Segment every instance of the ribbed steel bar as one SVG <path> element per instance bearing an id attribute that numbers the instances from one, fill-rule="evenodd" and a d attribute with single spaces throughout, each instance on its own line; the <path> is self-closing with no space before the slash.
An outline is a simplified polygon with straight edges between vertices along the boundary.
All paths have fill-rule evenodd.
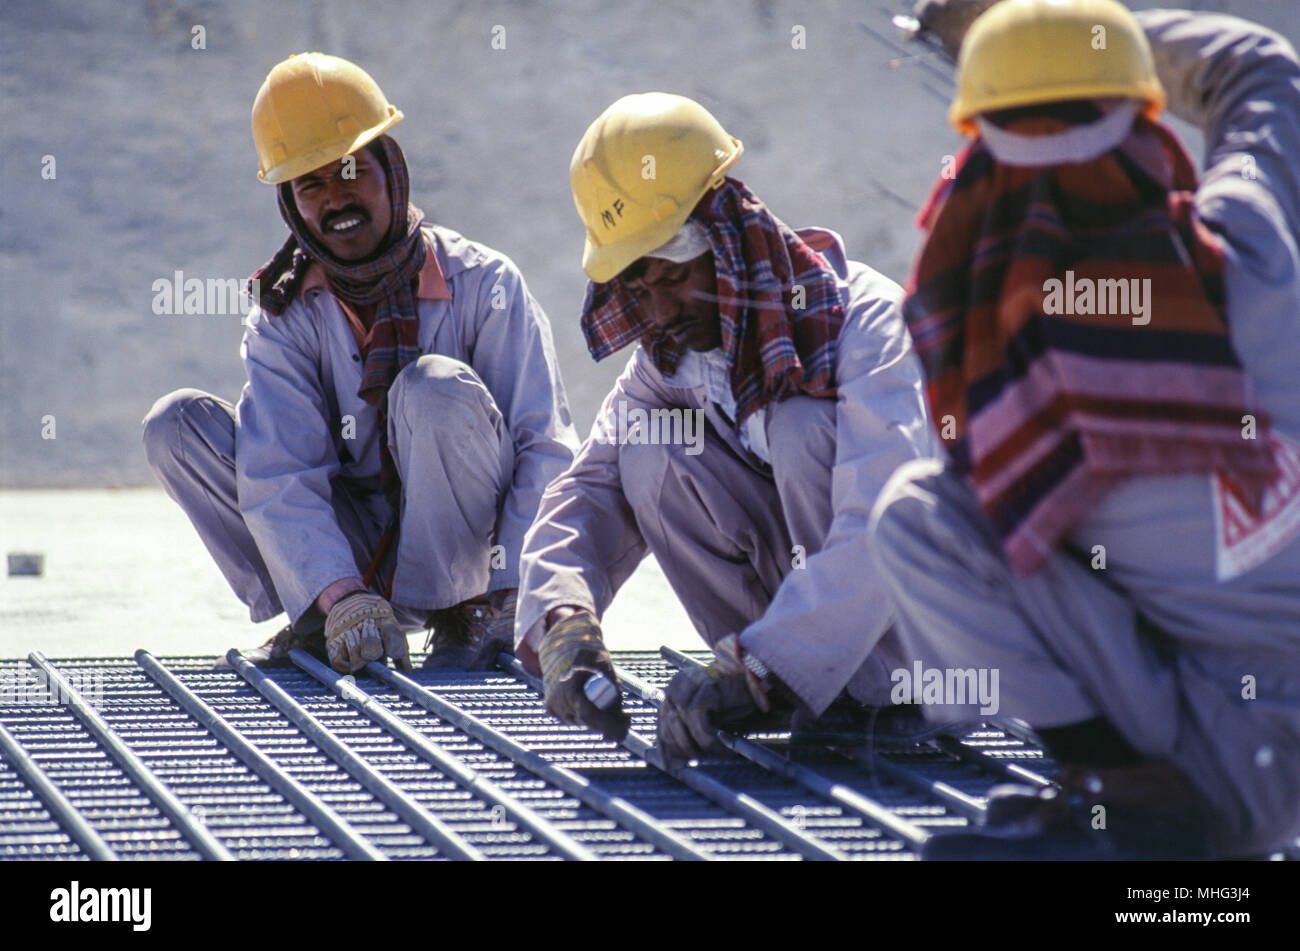
<path id="1" fill-rule="evenodd" d="M 49 778 L 19 741 L 0 722 L 0 752 L 13 769 L 29 786 L 67 833 L 90 858 L 99 861 L 119 861 L 120 857 L 81 814 L 56 784 Z"/>
<path id="2" fill-rule="evenodd" d="M 135 659 L 142 669 L 183 708 L 219 740 L 239 759 L 313 823 L 321 832 L 329 837 L 351 858 L 367 860 L 383 859 L 384 855 L 370 843 L 335 810 L 277 765 L 147 651 L 137 650 Z"/>
<path id="3" fill-rule="evenodd" d="M 1043 787 L 1054 785 L 1052 781 L 1018 764 L 1009 764 L 967 746 L 948 734 L 923 738 L 921 744 L 959 758 L 1010 779 Z M 949 786 L 941 791 L 935 790 L 939 798 L 947 800 L 950 792 L 957 795 L 951 801 L 955 808 L 971 816 L 972 807 L 982 814 L 983 808 L 978 802 Z M 679 668 L 690 664 L 703 666 L 699 660 L 673 648 L 663 647 L 660 651 L 661 657 L 671 665 Z M 884 770 L 899 779 L 915 786 L 917 782 L 931 782 L 897 771 L 907 769 L 885 759 L 888 764 Z M 1033 740 L 1020 732 L 1012 733 L 1012 723 L 999 720 L 998 727 L 1026 743 Z"/>
<path id="4" fill-rule="evenodd" d="M 932 779 L 890 759 L 879 751 L 853 747 L 849 748 L 837 748 L 837 752 L 855 762 L 869 772 L 878 772 L 930 796 L 957 812 L 974 819 L 981 819 L 987 810 L 982 802 L 941 780 Z M 689 666 L 704 667 L 703 662 L 679 651 L 664 646 L 659 653 L 670 664 L 679 668 Z M 763 749 L 768 749 L 760 744 L 755 744 Z"/>
<path id="5" fill-rule="evenodd" d="M 1043 788 L 1055 785 L 1051 780 L 1019 764 L 1005 762 L 963 744 L 959 739 L 949 736 L 940 736 L 927 741 L 934 747 L 971 763 L 979 765 L 1008 779 Z"/>
<path id="6" fill-rule="evenodd" d="M 557 854 L 569 860 L 597 861 L 599 856 L 528 806 L 408 724 L 379 700 L 357 686 L 354 680 L 338 673 L 302 650 L 292 650 L 289 656 L 299 668 L 332 690 L 340 697 L 468 791 L 502 808 L 507 815 Z"/>
<path id="7" fill-rule="evenodd" d="M 838 752 L 857 763 L 869 772 L 878 772 L 928 794 L 954 810 L 973 819 L 982 818 L 986 812 L 985 806 L 979 800 L 940 780 L 932 779 L 889 759 L 882 753 L 855 748 L 837 748 Z"/>
<path id="8" fill-rule="evenodd" d="M 986 813 L 984 803 L 941 780 L 933 779 L 892 760 L 885 754 L 877 750 L 857 747 L 832 747 L 841 755 L 872 773 L 878 772 L 928 795 L 954 810 L 971 818 L 979 819 Z M 660 652 L 664 660 L 678 668 L 689 666 L 704 667 L 703 663 L 695 658 L 671 648 L 663 647 Z"/>
<path id="9" fill-rule="evenodd" d="M 251 663 L 235 648 L 225 655 L 232 668 L 311 740 L 314 744 L 416 831 L 449 857 L 470 860 L 485 860 L 483 853 L 432 814 L 334 735 L 313 715 L 287 693 L 280 685 Z M 387 860 L 387 856 L 367 842 L 371 859 Z"/>
<path id="10" fill-rule="evenodd" d="M 550 762 L 537 752 L 528 749 L 483 721 L 381 662 L 371 662 L 365 667 L 368 673 L 387 684 L 402 696 L 446 721 L 531 773 L 559 788 L 675 858 L 686 860 L 702 860 L 710 857 L 688 839 L 657 821 L 647 813 L 621 797 L 610 794 L 585 777 L 570 769 Z"/>
<path id="11" fill-rule="evenodd" d="M 1035 746 L 1041 746 L 1042 742 L 1030 725 L 1019 719 L 1010 717 L 995 717 L 990 722 L 1005 733 L 1018 739 L 1027 744 Z"/>
<path id="12" fill-rule="evenodd" d="M 199 854 L 210 860 L 232 861 L 236 858 L 226 847 L 181 801 L 113 730 L 106 720 L 95 710 L 56 667 L 39 650 L 28 654 L 28 661 L 43 671 L 51 684 L 60 703 L 72 712 L 94 738 L 98 740 L 123 770 L 175 825 Z"/>
<path id="13" fill-rule="evenodd" d="M 821 861 L 843 861 L 849 858 L 844 852 L 812 838 L 776 812 L 745 793 L 738 792 L 695 768 L 666 769 L 652 742 L 630 730 L 623 742 L 624 747 L 650 765 L 666 773 L 699 794 L 750 823 L 803 857 Z M 516 657 L 501 653 L 497 664 L 527 684 L 540 695 L 545 694 L 541 682 L 525 670 Z"/>
<path id="14" fill-rule="evenodd" d="M 851 788 L 828 778 L 805 766 L 783 758 L 765 747 L 719 729 L 717 734 L 720 742 L 731 751 L 760 766 L 797 783 L 817 794 L 857 813 L 870 821 L 886 832 L 918 848 L 930 837 L 922 828 L 900 817 L 883 805 Z M 619 669 L 617 673 L 621 681 L 635 694 L 656 708 L 663 704 L 663 691 L 628 671 Z M 692 664 L 700 664 L 692 658 L 687 658 Z"/>

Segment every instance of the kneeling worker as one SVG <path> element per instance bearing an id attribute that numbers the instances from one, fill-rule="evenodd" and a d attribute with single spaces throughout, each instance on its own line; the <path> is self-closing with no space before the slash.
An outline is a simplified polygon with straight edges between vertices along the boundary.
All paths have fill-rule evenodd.
<path id="1" fill-rule="evenodd" d="M 386 656 L 409 667 L 405 630 L 432 626 L 429 666 L 468 666 L 511 643 L 519 550 L 545 485 L 569 465 L 576 445 L 546 317 L 509 259 L 446 228 L 428 225 L 409 199 L 404 153 L 387 132 L 402 116 L 365 71 L 338 57 L 308 52 L 274 67 L 253 103 L 253 130 L 264 182 L 277 185 L 278 207 L 292 235 L 259 273 L 260 305 L 250 315 L 241 351 L 249 378 L 237 407 L 197 390 L 181 390 L 159 400 L 145 420 L 144 440 L 149 463 L 167 491 L 184 509 L 234 591 L 258 622 L 286 611 L 291 624 L 251 656 L 263 661 L 282 660 L 295 645 L 322 651 L 344 673 Z"/>
<path id="2" fill-rule="evenodd" d="M 940 182 L 924 218 L 927 239 L 904 312 L 925 366 L 931 414 L 954 434 L 947 463 L 910 463 L 887 486 L 874 517 L 879 565 L 894 595 L 909 664 L 1000 670 L 1001 712 L 1031 722 L 1064 769 L 1054 795 L 1007 789 L 993 800 L 986 828 L 932 838 L 923 854 L 943 858 L 1195 858 L 1258 855 L 1300 832 L 1300 378 L 1295 371 L 1300 289 L 1300 69 L 1294 49 L 1278 35 L 1237 18 L 1172 11 L 1129 12 L 1113 0 L 1001 0 L 977 18 L 961 43 L 952 121 L 974 138 L 951 179 Z M 1169 110 L 1204 129 L 1207 152 L 1202 181 L 1172 131 L 1155 120 L 1168 94 Z"/>
<path id="3" fill-rule="evenodd" d="M 919 366 L 898 309 L 902 289 L 869 267 L 847 259 L 838 235 L 821 229 L 790 230 L 741 182 L 726 176 L 743 149 L 702 106 L 681 96 L 650 92 L 617 100 L 585 133 L 571 161 L 571 186 L 587 235 L 583 266 L 591 281 L 581 320 L 590 351 L 597 361 L 630 343 L 637 345 L 572 467 L 548 487 L 524 548 L 516 634 L 519 656 L 543 674 L 548 709 L 560 718 L 621 736 L 628 724 L 620 709 L 600 710 L 583 695 L 582 684 L 594 671 L 616 679 L 597 620 L 646 553 L 653 553 L 716 661 L 709 669 L 683 669 L 670 682 L 657 736 L 667 762 L 675 765 L 715 749 L 717 727 L 737 727 L 779 705 L 818 717 L 847 690 L 846 703 L 888 704 L 890 667 L 876 648 L 891 627 L 892 613 L 878 580 L 866 572 L 867 519 L 880 488 L 899 464 L 937 452 L 925 412 Z"/>

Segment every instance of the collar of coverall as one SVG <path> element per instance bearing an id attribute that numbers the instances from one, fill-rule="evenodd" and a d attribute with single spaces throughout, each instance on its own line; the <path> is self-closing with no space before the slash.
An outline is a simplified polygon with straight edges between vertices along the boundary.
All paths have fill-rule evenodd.
<path id="1" fill-rule="evenodd" d="M 1118 146 L 1129 134 L 1140 108 L 1138 100 L 1125 99 L 1112 106 L 1102 117 L 1091 123 L 1076 126 L 1057 133 L 1038 135 L 1011 132 L 977 115 L 975 121 L 980 137 L 998 162 L 1015 167 L 1044 167 L 1062 164 L 1088 162 Z"/>
<path id="2" fill-rule="evenodd" d="M 452 300 L 452 295 L 437 259 L 433 242 L 426 232 L 425 241 L 428 249 L 423 266 L 418 276 L 417 298 L 427 300 Z M 315 288 L 329 289 L 325 269 L 317 262 L 313 261 L 303 279 L 302 292 Z"/>

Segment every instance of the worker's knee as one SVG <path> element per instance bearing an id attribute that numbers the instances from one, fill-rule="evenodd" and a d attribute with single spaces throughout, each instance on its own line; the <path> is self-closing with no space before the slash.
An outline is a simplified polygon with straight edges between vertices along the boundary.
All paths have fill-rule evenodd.
<path id="1" fill-rule="evenodd" d="M 675 467 L 687 464 L 690 457 L 685 454 L 685 446 L 661 443 L 624 443 L 619 448 L 619 470 L 624 496 L 635 512 L 646 506 L 658 506 L 666 476 Z"/>
<path id="2" fill-rule="evenodd" d="M 181 455 L 186 440 L 199 438 L 211 444 L 219 444 L 224 436 L 228 437 L 233 449 L 234 421 L 223 402 L 210 394 L 191 388 L 181 388 L 158 399 L 142 420 L 142 440 L 149 465 L 156 470 L 168 460 Z"/>
<path id="3" fill-rule="evenodd" d="M 410 363 L 398 374 L 389 391 L 390 416 L 418 431 L 436 422 L 435 429 L 443 433 L 465 427 L 476 429 L 490 422 L 494 427 L 500 415 L 490 394 L 480 377 L 464 362 L 439 354 L 427 354 Z"/>

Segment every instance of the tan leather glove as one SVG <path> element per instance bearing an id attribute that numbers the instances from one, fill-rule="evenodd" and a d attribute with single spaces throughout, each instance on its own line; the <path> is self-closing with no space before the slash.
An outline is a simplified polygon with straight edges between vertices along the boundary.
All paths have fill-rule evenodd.
<path id="1" fill-rule="evenodd" d="M 599 624 L 590 613 L 582 611 L 552 625 L 542 641 L 539 652 L 547 710 L 563 722 L 585 725 L 601 733 L 605 738 L 620 741 L 626 737 L 631 720 L 622 710 L 620 694 L 607 709 L 598 708 L 588 699 L 583 689 L 586 680 L 594 673 L 600 673 L 617 687 L 618 681 L 611 658 L 604 646 Z"/>
<path id="2" fill-rule="evenodd" d="M 412 667 L 409 657 L 406 635 L 399 626 L 387 601 L 380 596 L 366 592 L 358 592 L 340 599 L 330 610 L 325 625 L 325 645 L 330 664 L 336 670 L 343 673 L 352 673 L 360 669 L 367 662 L 389 656 L 401 670 L 410 671 Z"/>
<path id="3" fill-rule="evenodd" d="M 770 700 L 758 676 L 746 666 L 737 636 L 733 634 L 714 645 L 715 662 L 707 667 L 688 666 L 678 671 L 666 689 L 658 720 L 657 740 L 665 765 L 672 769 L 683 766 L 692 759 L 700 758 L 721 748 L 717 735 L 718 729 L 731 727 L 757 713 L 767 713 L 771 708 Z"/>

